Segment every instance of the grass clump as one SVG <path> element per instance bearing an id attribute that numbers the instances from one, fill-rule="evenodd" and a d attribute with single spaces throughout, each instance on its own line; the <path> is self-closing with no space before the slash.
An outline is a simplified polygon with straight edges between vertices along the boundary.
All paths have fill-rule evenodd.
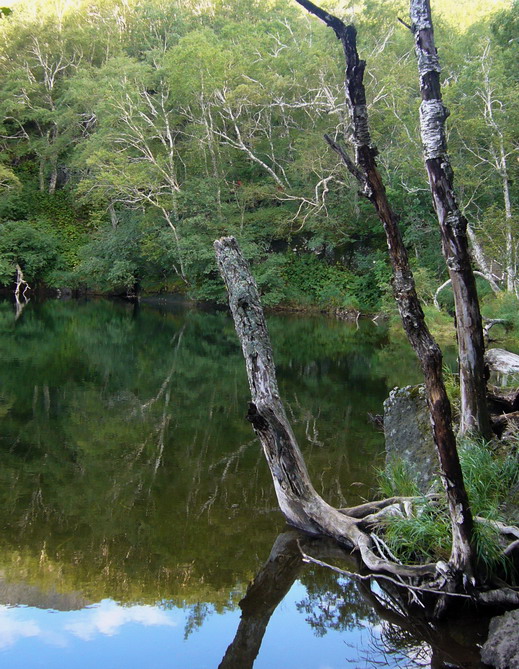
<path id="1" fill-rule="evenodd" d="M 502 455 L 495 453 L 491 445 L 466 439 L 460 444 L 459 451 L 460 460 L 464 476 L 465 484 L 474 516 L 480 516 L 492 520 L 505 520 L 504 508 L 513 490 L 519 486 L 519 460 L 516 455 L 510 452 Z"/>
<path id="2" fill-rule="evenodd" d="M 403 496 L 418 496 L 420 493 L 416 481 L 414 480 L 412 472 L 407 462 L 401 459 L 389 462 L 385 469 L 381 470 L 377 473 L 378 483 L 380 492 L 384 497 Z"/>
<path id="3" fill-rule="evenodd" d="M 491 446 L 483 442 L 464 440 L 459 447 L 460 459 L 473 516 L 492 521 L 510 522 L 506 507 L 514 507 L 519 496 L 519 460 L 514 453 L 502 454 L 495 453 Z M 433 500 L 424 497 L 415 504 L 415 513 L 412 517 L 396 516 L 387 519 L 385 526 L 385 540 L 392 552 L 403 562 L 415 563 L 449 559 L 451 545 L 451 526 L 446 500 Z M 475 522 L 474 537 L 478 567 L 487 578 L 496 573 L 510 570 L 510 565 L 502 553 L 499 531 L 492 523 Z M 400 495 L 404 496 L 417 495 L 416 486 L 405 463 L 395 463 L 379 477 L 381 492 L 387 496 Z"/>

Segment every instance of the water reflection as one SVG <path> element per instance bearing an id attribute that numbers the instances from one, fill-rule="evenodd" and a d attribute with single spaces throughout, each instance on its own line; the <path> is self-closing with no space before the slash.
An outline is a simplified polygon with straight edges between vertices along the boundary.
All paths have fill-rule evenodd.
<path id="1" fill-rule="evenodd" d="M 153 628 L 165 644 L 172 634 L 183 666 L 217 666 L 238 624 L 238 603 L 271 547 L 273 531 L 282 526 L 267 467 L 245 417 L 248 391 L 241 353 L 227 312 L 203 312 L 179 303 L 138 307 L 104 301 L 29 303 L 17 320 L 11 303 L 0 303 L 0 598 L 7 639 L 14 639 L 10 667 L 27 660 L 21 647 L 34 649 L 35 629 L 48 630 L 46 621 L 76 615 L 53 632 L 60 638 L 96 639 L 122 635 L 122 629 Z M 340 506 L 354 504 L 371 494 L 376 463 L 383 460 L 381 437 L 367 421 L 367 412 L 378 413 L 390 387 L 419 379 L 413 354 L 402 344 L 389 342 L 387 331 L 370 323 L 357 327 L 321 318 L 270 316 L 269 321 L 279 374 L 279 384 L 316 486 L 331 503 Z M 292 585 L 277 586 L 276 597 L 289 588 L 295 619 L 304 621 L 301 648 L 294 649 L 294 667 L 325 632 L 331 666 L 342 666 L 345 633 L 373 623 L 372 610 L 354 587 L 324 572 L 301 567 L 296 558 L 284 575 L 293 574 Z M 217 639 L 206 659 L 190 657 L 191 640 L 218 628 Z M 266 637 L 288 624 L 272 596 L 258 629 L 272 618 Z M 269 662 L 268 642 L 256 662 Z M 32 609 L 5 608 L 17 602 Z M 146 628 L 145 615 L 157 622 Z"/>
<path id="2" fill-rule="evenodd" d="M 249 586 L 245 596 L 239 603 L 242 613 L 237 631 L 220 664 L 218 669 L 253 669 L 269 622 L 276 608 L 285 597 L 298 577 L 306 587 L 306 597 L 296 604 L 297 609 L 309 615 L 306 619 L 319 637 L 330 631 L 355 632 L 370 623 L 371 635 L 367 642 L 365 636 L 357 660 L 369 666 L 380 665 L 382 657 L 385 665 L 429 666 L 433 669 L 456 667 L 467 669 L 482 669 L 479 648 L 486 638 L 489 619 L 465 617 L 444 623 L 429 618 L 427 610 L 420 608 L 408 591 L 382 579 L 360 581 L 340 578 L 333 572 L 320 571 L 301 575 L 303 565 L 302 552 L 319 560 L 339 562 L 343 570 L 358 572 L 359 565 L 351 554 L 327 539 L 309 537 L 293 529 L 279 535 L 275 541 L 270 556 Z"/>

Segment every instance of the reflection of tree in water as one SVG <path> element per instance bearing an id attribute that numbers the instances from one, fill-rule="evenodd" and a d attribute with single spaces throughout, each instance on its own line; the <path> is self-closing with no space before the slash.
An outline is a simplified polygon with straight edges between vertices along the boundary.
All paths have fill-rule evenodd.
<path id="1" fill-rule="evenodd" d="M 15 323 L 12 305 L 0 304 L 0 357 L 2 430 L 0 434 L 0 566 L 13 578 L 47 589 L 56 587 L 63 592 L 78 591 L 93 602 L 108 596 L 124 601 L 148 602 L 191 610 L 185 634 L 197 628 L 209 614 L 236 608 L 260 556 L 269 551 L 273 524 L 279 521 L 268 471 L 245 419 L 246 380 L 231 321 L 225 313 L 161 312 L 101 302 L 31 304 Z M 284 393 L 289 399 L 311 468 L 323 474 L 322 484 L 340 499 L 353 481 L 370 479 L 373 460 L 380 450 L 379 436 L 371 437 L 365 420 L 367 410 L 375 410 L 387 392 L 386 373 L 379 346 L 387 341 L 376 329 L 358 332 L 341 323 L 274 316 L 271 322 Z M 297 576 L 307 588 L 307 596 L 298 606 L 316 632 L 348 630 L 358 622 L 371 622 L 375 616 L 352 582 L 315 567 L 302 569 L 299 552 L 285 554 L 285 570 L 265 609 L 258 580 L 260 610 L 249 609 L 242 630 L 251 630 L 248 620 L 264 630 L 280 596 L 283 579 L 289 588 Z M 364 443 L 361 458 L 348 440 Z M 344 394 L 349 386 L 355 387 L 352 396 Z"/>
<path id="2" fill-rule="evenodd" d="M 400 628 L 386 623 L 382 623 L 379 630 L 380 634 L 371 633 L 369 642 L 361 649 L 356 648 L 357 656 L 355 663 L 355 668 L 365 667 L 367 669 L 375 669 L 379 667 L 391 667 L 401 669 L 419 669 L 431 666 L 431 647 L 425 642 L 420 644 L 415 637 L 404 632 Z"/>
<path id="3" fill-rule="evenodd" d="M 375 624 L 378 620 L 371 607 L 360 595 L 357 585 L 350 579 L 342 578 L 322 568 L 312 567 L 305 571 L 300 580 L 305 586 L 307 595 L 301 602 L 297 603 L 297 609 L 306 615 L 306 620 L 317 636 L 324 636 L 329 630 L 340 631 L 350 630 L 365 624 Z"/>
<path id="4" fill-rule="evenodd" d="M 278 536 L 268 559 L 249 586 L 246 594 L 239 604 L 242 611 L 240 622 L 234 639 L 227 650 L 218 669 L 251 669 L 258 654 L 264 635 L 273 612 L 298 578 L 304 583 L 309 595 L 297 605 L 298 610 L 308 615 L 306 620 L 320 637 L 330 630 L 341 632 L 360 627 L 373 629 L 369 645 L 357 651 L 356 667 L 363 666 L 420 667 L 429 666 L 433 669 L 447 667 L 465 669 L 480 669 L 479 644 L 483 642 L 488 620 L 456 619 L 454 623 L 429 621 L 426 609 L 417 608 L 416 603 L 407 599 L 408 592 L 387 582 L 349 579 L 313 567 L 303 572 L 303 552 L 318 559 L 339 560 L 352 572 L 358 567 L 352 555 L 330 540 L 306 535 L 295 530 L 290 530 Z"/>

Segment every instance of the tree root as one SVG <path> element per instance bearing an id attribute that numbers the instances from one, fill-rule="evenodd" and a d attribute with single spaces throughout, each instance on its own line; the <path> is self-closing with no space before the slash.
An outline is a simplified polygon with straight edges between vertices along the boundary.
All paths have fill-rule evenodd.
<path id="1" fill-rule="evenodd" d="M 421 497 L 411 496 L 413 497 L 399 496 L 395 496 L 383 499 L 365 503 L 352 507 L 342 508 L 338 511 L 350 517 L 362 519 L 383 509 L 389 506 L 401 504 L 408 502 L 413 502 L 421 499 L 436 500 L 440 498 L 440 495 L 436 493 L 432 493 Z"/>

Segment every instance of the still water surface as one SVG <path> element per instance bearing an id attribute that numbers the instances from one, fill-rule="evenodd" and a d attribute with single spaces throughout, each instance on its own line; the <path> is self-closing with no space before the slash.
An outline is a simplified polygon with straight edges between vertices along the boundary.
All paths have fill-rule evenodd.
<path id="1" fill-rule="evenodd" d="M 17 321 L 11 303 L 0 302 L 0 660 L 2 667 L 105 668 L 247 668 L 262 668 L 334 669 L 340 667 L 396 666 L 404 661 L 422 665 L 431 651 L 416 640 L 402 639 L 375 613 L 357 585 L 334 573 L 301 563 L 298 542 L 309 552 L 327 558 L 337 549 L 288 530 L 276 506 L 268 470 L 246 419 L 248 391 L 244 367 L 231 320 L 226 312 L 206 312 L 172 301 L 137 306 L 103 301 L 75 302 L 51 301 L 28 305 Z M 368 413 L 379 413 L 390 388 L 420 380 L 413 355 L 404 343 L 390 343 L 385 327 L 363 322 L 360 327 L 324 318 L 271 315 L 269 321 L 282 394 L 317 489 L 334 505 L 352 505 L 372 495 L 376 467 L 383 463 L 381 435 L 369 424 Z"/>

